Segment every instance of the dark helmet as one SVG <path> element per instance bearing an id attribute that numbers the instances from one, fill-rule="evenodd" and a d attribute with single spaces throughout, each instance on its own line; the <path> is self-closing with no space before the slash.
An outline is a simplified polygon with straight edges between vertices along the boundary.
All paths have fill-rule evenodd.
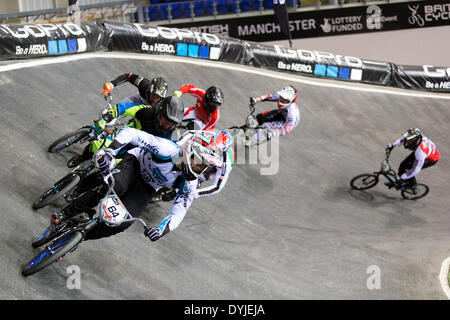
<path id="1" fill-rule="evenodd" d="M 219 87 L 215 86 L 210 86 L 206 91 L 204 98 L 204 109 L 211 113 L 215 111 L 222 104 L 224 99 L 222 90 Z"/>
<path id="2" fill-rule="evenodd" d="M 412 150 L 416 150 L 422 141 L 422 134 L 419 128 L 411 128 L 404 132 L 403 137 L 405 138 L 404 143 L 404 148 Z"/>
<path id="3" fill-rule="evenodd" d="M 168 96 L 170 97 L 162 98 L 161 102 L 157 108 L 155 120 L 155 125 L 157 130 L 160 135 L 164 134 L 174 129 L 174 127 L 182 121 L 184 114 L 184 105 L 181 99 L 173 96 Z M 159 122 L 162 114 L 165 118 L 175 123 L 171 128 L 167 129 L 161 127 Z"/>
<path id="4" fill-rule="evenodd" d="M 150 88 L 148 90 L 147 94 L 147 98 L 150 93 L 153 93 L 161 97 L 161 98 L 165 98 L 167 95 L 168 89 L 168 85 L 164 78 L 162 77 L 156 77 L 151 80 Z"/>

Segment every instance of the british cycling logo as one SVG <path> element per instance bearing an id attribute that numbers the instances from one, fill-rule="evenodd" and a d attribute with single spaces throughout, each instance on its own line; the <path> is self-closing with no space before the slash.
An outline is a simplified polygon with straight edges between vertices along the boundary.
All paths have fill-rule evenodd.
<path id="1" fill-rule="evenodd" d="M 418 11 L 420 7 L 420 5 L 408 5 L 409 10 L 411 11 L 411 15 L 408 19 L 409 24 L 413 25 L 417 24 L 419 26 L 424 26 L 425 22 L 421 15 L 418 14 Z"/>
<path id="2" fill-rule="evenodd" d="M 417 25 L 421 27 L 425 25 L 426 23 L 431 22 L 448 22 L 450 19 L 450 3 L 445 3 L 447 4 L 443 4 L 425 5 L 423 7 L 423 16 L 419 13 L 420 5 L 407 5 L 412 15 L 408 19 L 409 25 Z"/>

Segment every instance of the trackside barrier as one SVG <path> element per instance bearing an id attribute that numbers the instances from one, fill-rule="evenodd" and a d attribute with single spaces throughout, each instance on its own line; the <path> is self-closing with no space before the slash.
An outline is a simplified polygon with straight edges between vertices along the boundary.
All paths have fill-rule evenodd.
<path id="1" fill-rule="evenodd" d="M 73 23 L 54 24 L 0 25 L 0 60 L 21 59 L 72 54 L 105 50 L 180 56 L 193 58 L 228 62 L 308 76 L 317 77 L 353 82 L 365 83 L 428 91 L 450 92 L 450 67 L 437 67 L 429 65 L 419 66 L 401 66 L 389 62 L 371 61 L 356 57 L 336 55 L 331 53 L 299 49 L 290 49 L 276 45 L 265 45 L 254 42 L 220 36 L 215 34 L 168 27 L 126 23 L 100 22 L 86 22 L 78 25 Z"/>

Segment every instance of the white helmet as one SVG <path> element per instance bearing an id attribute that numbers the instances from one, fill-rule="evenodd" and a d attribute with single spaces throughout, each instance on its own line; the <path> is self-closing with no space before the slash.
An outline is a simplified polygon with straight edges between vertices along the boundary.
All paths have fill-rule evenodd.
<path id="1" fill-rule="evenodd" d="M 280 108 L 287 106 L 291 104 L 297 99 L 298 95 L 297 89 L 291 86 L 288 86 L 284 87 L 279 91 L 276 93 L 282 98 L 289 102 L 283 102 L 279 101 L 278 106 Z"/>
<path id="2" fill-rule="evenodd" d="M 206 132 L 189 133 L 180 139 L 178 143 L 182 144 L 183 170 L 188 180 L 194 180 L 209 167 L 213 166 L 221 168 L 222 166 L 222 160 L 216 143 L 214 139 L 214 133 Z M 202 168 L 202 172 L 196 171 L 192 166 L 192 160 L 194 160 L 194 164 L 199 164 L 206 165 Z"/>

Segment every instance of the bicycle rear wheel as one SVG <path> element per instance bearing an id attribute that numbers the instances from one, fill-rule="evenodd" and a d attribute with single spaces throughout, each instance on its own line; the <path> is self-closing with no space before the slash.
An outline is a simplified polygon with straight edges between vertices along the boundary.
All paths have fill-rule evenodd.
<path id="1" fill-rule="evenodd" d="M 429 187 L 426 185 L 422 183 L 418 183 L 414 188 L 402 190 L 401 194 L 404 199 L 411 200 L 416 200 L 422 198 L 427 195 L 429 191 Z"/>
<path id="2" fill-rule="evenodd" d="M 64 196 L 74 188 L 77 186 L 81 179 L 80 176 L 72 172 L 57 182 L 40 196 L 38 200 L 33 203 L 32 208 L 35 210 L 39 209 L 53 202 L 59 198 Z"/>
<path id="3" fill-rule="evenodd" d="M 357 176 L 356 176 L 350 181 L 350 185 L 353 189 L 360 190 L 365 190 L 373 187 L 377 184 L 379 180 L 378 175 L 374 174 L 370 174 L 366 173 L 367 174 L 361 174 Z"/>
<path id="4" fill-rule="evenodd" d="M 48 246 L 42 251 L 34 257 L 22 267 L 22 276 L 28 276 L 37 272 L 45 268 L 76 248 L 81 242 L 83 238 L 81 232 L 77 231 L 69 232 L 64 234 L 60 237 L 56 239 Z"/>
<path id="5" fill-rule="evenodd" d="M 88 127 L 84 127 L 67 134 L 54 141 L 48 148 L 48 152 L 54 153 L 55 152 L 59 151 L 79 142 L 83 139 L 87 137 L 91 131 L 92 130 Z"/>

